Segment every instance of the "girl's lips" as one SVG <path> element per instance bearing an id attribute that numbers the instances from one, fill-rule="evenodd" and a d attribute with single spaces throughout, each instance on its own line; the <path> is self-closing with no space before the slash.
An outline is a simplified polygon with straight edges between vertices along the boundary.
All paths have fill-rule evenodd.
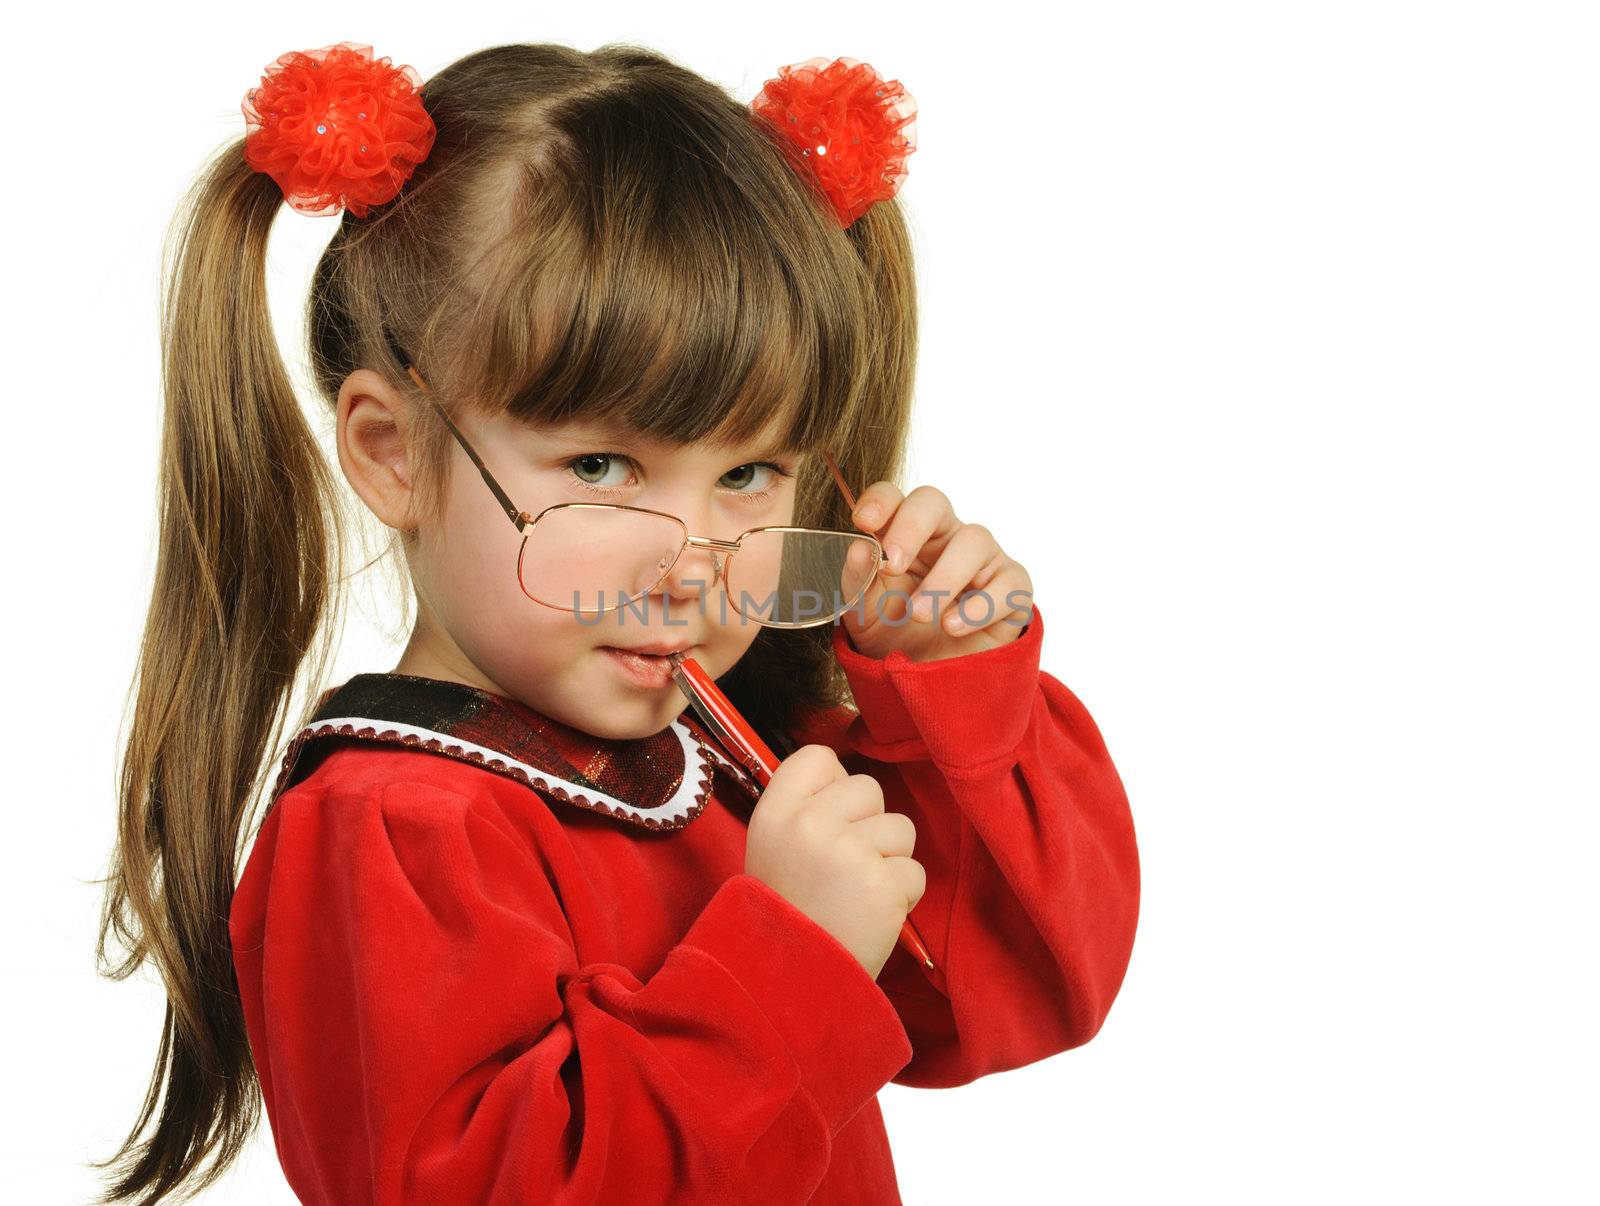
<path id="1" fill-rule="evenodd" d="M 603 646 L 599 650 L 605 654 L 634 685 L 646 688 L 664 687 L 673 683 L 673 665 L 666 655 L 644 654 Z M 693 647 L 683 652 L 692 654 Z"/>

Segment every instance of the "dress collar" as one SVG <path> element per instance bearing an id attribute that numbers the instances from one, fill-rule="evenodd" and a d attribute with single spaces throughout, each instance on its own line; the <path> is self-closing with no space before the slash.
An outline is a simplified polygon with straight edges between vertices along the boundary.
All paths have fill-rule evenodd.
<path id="1" fill-rule="evenodd" d="M 321 694 L 311 718 L 292 738 L 272 790 L 272 799 L 310 773 L 332 749 L 352 739 L 420 748 L 469 763 L 518 781 L 546 797 L 648 829 L 678 829 L 699 815 L 711 795 L 716 772 L 720 769 L 737 799 L 752 803 L 760 791 L 688 711 L 655 735 L 636 739 L 602 739 L 556 721 L 512 699 L 455 682 L 395 673 L 362 673 Z"/>

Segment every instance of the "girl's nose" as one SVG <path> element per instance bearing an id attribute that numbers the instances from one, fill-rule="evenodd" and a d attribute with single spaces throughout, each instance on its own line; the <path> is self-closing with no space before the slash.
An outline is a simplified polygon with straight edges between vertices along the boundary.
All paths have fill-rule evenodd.
<path id="1" fill-rule="evenodd" d="M 721 579 L 725 555 L 718 551 L 690 545 L 683 550 L 658 589 L 672 597 L 692 600 L 702 597 L 708 597 Z"/>

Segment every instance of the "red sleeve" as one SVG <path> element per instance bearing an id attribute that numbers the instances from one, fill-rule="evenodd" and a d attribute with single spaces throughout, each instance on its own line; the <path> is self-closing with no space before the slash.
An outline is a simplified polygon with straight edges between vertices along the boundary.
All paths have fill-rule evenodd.
<path id="1" fill-rule="evenodd" d="M 803 1203 L 827 1171 L 832 1136 L 912 1055 L 901 1021 L 876 983 L 840 943 L 763 883 L 745 874 L 725 881 L 648 980 L 615 963 L 578 961 L 556 889 L 528 835 L 494 799 L 401 780 L 363 796 L 333 788 L 284 795 L 267 818 L 237 892 L 230 923 L 248 1029 L 281 1163 L 294 1190 L 306 1203 L 582 1203 L 658 1200 L 662 1185 L 676 1185 L 692 1199 Z M 644 898 L 618 907 L 649 908 Z"/>
<path id="2" fill-rule="evenodd" d="M 1037 605 L 1024 632 L 1004 646 L 931 662 L 915 662 L 897 650 L 878 660 L 855 651 L 842 624 L 834 631 L 834 648 L 852 688 L 860 716 L 838 713 L 828 740 L 849 770 L 870 772 L 883 784 L 886 809 L 910 815 L 918 832 L 915 855 L 927 873 L 927 889 L 910 916 L 939 971 L 929 974 L 899 945 L 877 979 L 903 1019 L 915 1055 L 893 1081 L 923 1087 L 960 1085 L 980 1076 L 1028 1064 L 1087 1041 L 1099 1030 L 1124 979 L 1137 922 L 1140 876 L 1134 829 L 1125 791 L 1095 723 L 1076 695 L 1038 666 L 1044 623 Z"/>

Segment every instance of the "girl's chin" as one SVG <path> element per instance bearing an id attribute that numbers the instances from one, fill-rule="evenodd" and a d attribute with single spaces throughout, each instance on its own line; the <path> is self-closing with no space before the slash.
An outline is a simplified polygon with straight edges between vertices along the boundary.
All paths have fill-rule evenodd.
<path id="1" fill-rule="evenodd" d="M 688 702 L 672 681 L 664 689 L 643 689 L 625 682 L 618 683 L 613 672 L 606 675 L 601 689 L 583 702 L 586 712 L 586 722 L 578 726 L 593 735 L 614 740 L 644 738 L 660 732 L 687 710 Z"/>

